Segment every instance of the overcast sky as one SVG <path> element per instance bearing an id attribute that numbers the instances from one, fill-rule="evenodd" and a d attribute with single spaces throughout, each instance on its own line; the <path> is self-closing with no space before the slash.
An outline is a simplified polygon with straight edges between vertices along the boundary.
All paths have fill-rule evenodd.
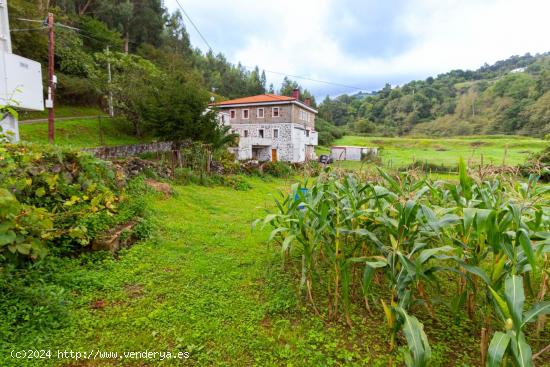
<path id="1" fill-rule="evenodd" d="M 486 63 L 490 64 L 513 55 L 550 51 L 550 0 L 276 0 L 179 0 L 182 5 L 216 53 L 222 52 L 230 62 L 251 66 L 257 65 L 262 69 L 307 77 L 360 88 L 368 91 L 381 89 L 386 82 L 396 85 L 415 79 L 421 79 L 454 69 L 475 69 Z M 297 79 L 299 83 L 310 90 L 318 97 L 357 92 L 354 89 Z M 193 27 L 186 22 L 193 46 L 208 50 Z M 279 87 L 283 76 L 267 72 L 268 81 Z M 165 0 L 165 6 L 172 11 L 179 9 L 176 0 Z"/>

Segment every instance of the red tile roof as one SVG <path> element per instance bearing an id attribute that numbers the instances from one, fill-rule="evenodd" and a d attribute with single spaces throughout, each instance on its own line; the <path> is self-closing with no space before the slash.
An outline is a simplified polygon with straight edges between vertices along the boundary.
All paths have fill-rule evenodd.
<path id="1" fill-rule="evenodd" d="M 230 100 L 213 103 L 213 105 L 221 106 L 225 105 L 242 104 L 255 103 L 274 102 L 278 102 L 293 101 L 297 99 L 291 97 L 272 94 L 262 94 L 260 95 L 246 97 Z"/>

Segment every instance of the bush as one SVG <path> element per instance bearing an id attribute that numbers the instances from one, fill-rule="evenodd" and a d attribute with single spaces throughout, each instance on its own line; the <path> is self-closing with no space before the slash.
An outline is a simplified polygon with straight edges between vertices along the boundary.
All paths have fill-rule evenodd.
<path id="1" fill-rule="evenodd" d="M 48 252 L 63 254 L 77 250 L 89 244 L 100 233 L 143 213 L 143 196 L 130 194 L 124 190 L 124 181 L 120 174 L 115 173 L 107 163 L 79 151 L 63 150 L 49 146 L 7 144 L 0 147 L 0 218 L 2 222 L 0 229 L 0 262 L 20 263 L 28 259 L 36 259 L 43 256 Z"/>
<path id="2" fill-rule="evenodd" d="M 416 161 L 403 168 L 399 169 L 400 172 L 404 172 L 412 170 L 419 170 L 423 172 L 430 173 L 448 173 L 457 172 L 458 168 L 457 166 L 446 166 L 442 164 L 436 164 L 427 162 Z"/>
<path id="3" fill-rule="evenodd" d="M 344 134 L 343 129 L 327 121 L 317 117 L 316 122 L 316 129 L 318 133 L 318 143 L 321 145 L 327 146 L 331 145 L 334 140 L 341 138 Z"/>
<path id="4" fill-rule="evenodd" d="M 291 176 L 294 172 L 291 166 L 283 162 L 267 162 L 263 164 L 262 169 L 263 173 L 270 175 L 274 177 L 283 178 Z"/>
<path id="5" fill-rule="evenodd" d="M 175 171 L 175 181 L 183 185 L 195 184 L 204 186 L 208 186 L 212 185 L 212 181 L 211 176 L 202 171 L 196 171 L 191 168 L 177 168 Z"/>
<path id="6" fill-rule="evenodd" d="M 222 185 L 230 187 L 238 191 L 247 191 L 251 189 L 253 187 L 241 176 L 235 175 L 232 175 L 228 176 L 216 176 L 220 178 L 220 182 Z"/>
<path id="7" fill-rule="evenodd" d="M 540 180 L 544 182 L 550 182 L 550 147 L 548 147 L 541 152 L 532 154 L 525 164 L 520 166 L 520 170 L 523 175 L 526 176 L 533 174 L 540 176 Z"/>

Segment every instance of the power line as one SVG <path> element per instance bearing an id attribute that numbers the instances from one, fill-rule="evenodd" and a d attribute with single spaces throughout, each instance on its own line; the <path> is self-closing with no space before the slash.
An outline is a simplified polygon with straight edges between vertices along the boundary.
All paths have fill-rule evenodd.
<path id="1" fill-rule="evenodd" d="M 208 47 L 211 52 L 212 50 L 212 48 L 206 39 L 202 34 L 198 28 L 187 13 L 182 6 L 179 1 L 180 0 L 176 0 L 176 2 L 186 17 L 192 25 L 199 35 L 204 42 Z"/>
<path id="2" fill-rule="evenodd" d="M 17 20 L 25 21 L 30 22 L 40 23 L 44 24 L 46 22 L 43 20 L 37 20 L 22 18 L 17 18 Z"/>
<path id="3" fill-rule="evenodd" d="M 35 28 L 19 29 L 11 29 L 10 32 L 16 32 L 31 31 L 35 31 L 47 29 L 44 27 L 40 27 L 42 28 Z"/>
<path id="4" fill-rule="evenodd" d="M 350 89 L 360 90 L 360 91 L 369 89 L 367 88 L 363 88 L 324 80 L 316 79 L 304 76 L 291 74 L 278 71 L 263 69 L 265 72 L 273 74 L 286 76 L 298 79 L 304 80 L 336 86 L 342 87 Z M 179 1 L 180 0 L 175 0 L 177 4 L 205 44 L 206 44 L 210 51 L 214 51 L 213 50 L 209 43 L 200 31 L 198 27 L 192 20 Z M 77 31 L 81 36 L 100 42 L 107 45 L 107 42 L 93 37 L 82 34 L 83 30 L 76 28 L 56 23 L 56 25 Z M 33 20 L 21 18 L 17 18 L 20 20 L 34 22 L 43 22 L 38 20 Z M 242 65 L 246 68 L 251 70 L 255 68 L 247 66 Z"/>
<path id="5" fill-rule="evenodd" d="M 351 86 L 339 83 L 316 79 L 303 76 L 293 75 L 291 74 L 263 69 L 266 72 L 273 74 L 288 76 L 293 78 L 311 81 L 336 86 L 352 89 L 359 90 L 365 90 L 368 88 L 362 88 L 354 86 Z M 179 1 L 180 0 L 175 0 L 178 5 L 186 17 L 192 25 L 199 35 L 203 41 L 208 47 L 210 51 L 214 51 L 211 46 L 187 13 L 182 6 Z M 250 67 L 245 66 L 245 68 L 254 69 Z"/>
<path id="6" fill-rule="evenodd" d="M 296 75 L 275 71 L 268 70 L 266 69 L 262 69 L 266 72 L 273 74 L 282 75 L 298 79 L 306 80 L 336 86 L 359 90 L 365 90 L 368 88 L 362 88 L 354 86 L 351 86 L 334 82 L 316 79 L 308 77 Z M 249 69 L 253 69 L 253 68 L 246 66 L 245 67 Z"/>

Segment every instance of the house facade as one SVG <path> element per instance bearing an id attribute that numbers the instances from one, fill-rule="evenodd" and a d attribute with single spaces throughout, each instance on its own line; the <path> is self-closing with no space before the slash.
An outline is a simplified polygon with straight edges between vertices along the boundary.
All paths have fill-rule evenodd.
<path id="1" fill-rule="evenodd" d="M 308 101 L 302 102 L 299 98 L 299 91 L 294 91 L 293 97 L 266 94 L 213 103 L 212 105 L 218 108 L 221 113 L 229 117 L 229 121 L 232 131 L 239 135 L 239 142 L 235 152 L 238 160 L 243 160 L 302 162 L 315 159 L 315 147 L 318 143 L 318 136 L 315 130 L 315 118 L 317 111 L 309 105 Z"/>

